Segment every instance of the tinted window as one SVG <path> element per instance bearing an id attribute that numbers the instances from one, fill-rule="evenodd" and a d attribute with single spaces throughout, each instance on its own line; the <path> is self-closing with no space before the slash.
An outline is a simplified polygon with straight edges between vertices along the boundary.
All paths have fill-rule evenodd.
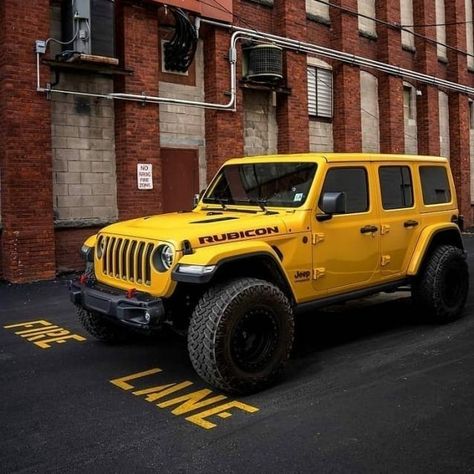
<path id="1" fill-rule="evenodd" d="M 422 166 L 420 169 L 420 173 L 424 203 L 428 205 L 431 204 L 436 204 L 451 202 L 451 194 L 447 175 L 446 168 L 439 166 Z"/>
<path id="2" fill-rule="evenodd" d="M 379 176 L 382 198 L 382 204 L 384 209 L 395 209 L 413 207 L 413 190 L 410 169 L 407 167 L 395 166 L 379 167 Z"/>
<path id="3" fill-rule="evenodd" d="M 367 211 L 369 206 L 368 194 L 367 174 L 365 168 L 333 168 L 328 171 L 324 184 L 321 196 L 327 192 L 342 192 L 346 194 L 346 213 L 354 213 Z"/>

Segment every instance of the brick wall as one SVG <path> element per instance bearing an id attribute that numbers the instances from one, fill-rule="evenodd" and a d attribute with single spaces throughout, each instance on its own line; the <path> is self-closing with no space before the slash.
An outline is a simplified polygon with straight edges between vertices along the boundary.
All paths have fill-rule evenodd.
<path id="1" fill-rule="evenodd" d="M 472 223 L 472 215 L 470 191 L 470 160 L 469 105 L 467 95 L 449 92 L 448 100 L 449 104 L 449 122 L 450 162 L 457 189 L 458 204 L 460 211 L 465 217 L 468 223 Z M 462 22 L 466 15 L 465 0 L 452 0 L 446 11 L 447 28 L 447 34 L 450 39 L 450 44 L 461 50 L 466 50 L 466 27 Z M 467 57 L 452 50 L 448 50 L 448 78 L 453 81 L 461 83 L 469 82 L 471 74 L 468 70 Z"/>
<path id="2" fill-rule="evenodd" d="M 144 105 L 134 102 L 118 101 L 115 105 L 116 169 L 117 175 L 117 200 L 120 220 L 161 212 L 162 207 L 161 196 L 161 173 L 159 119 L 159 108 L 153 104 Z M 131 4 L 123 3 L 119 9 L 117 37 L 122 39 L 122 64 L 133 71 L 133 75 L 116 79 L 116 90 L 120 92 L 125 91 L 138 94 L 145 93 L 158 96 L 159 86 L 160 54 L 161 47 L 158 37 L 158 18 L 156 7 L 139 4 Z M 153 165 L 153 190 L 137 190 L 137 163 L 147 163 Z"/>
<path id="3" fill-rule="evenodd" d="M 132 103 L 76 100 L 54 95 L 49 103 L 44 95 L 35 93 L 35 57 L 31 52 L 34 39 L 59 35 L 59 3 L 54 1 L 50 18 L 50 1 L 38 0 L 33 10 L 18 0 L 4 0 L 0 5 L 0 39 L 7 47 L 0 49 L 0 141 L 0 218 L 4 227 L 1 242 L 4 276 L 15 281 L 52 277 L 56 269 L 78 268 L 81 264 L 76 253 L 84 237 L 96 228 L 59 228 L 53 230 L 53 209 L 61 226 L 76 220 L 127 218 L 161 211 L 161 171 L 160 146 L 199 148 L 201 187 L 227 157 L 274 151 L 276 140 L 279 153 L 332 149 L 340 151 L 380 150 L 384 152 L 415 151 L 425 154 L 446 154 L 450 156 L 462 213 L 471 221 L 471 140 L 468 125 L 468 97 L 449 92 L 448 106 L 436 87 L 412 83 L 421 94 L 416 96 L 415 119 L 407 120 L 403 105 L 403 84 L 401 79 L 334 62 L 334 117 L 332 123 L 309 120 L 307 110 L 306 55 L 285 51 L 284 74 L 290 95 L 277 95 L 277 109 L 270 106 L 270 93 L 244 92 L 238 83 L 236 112 L 215 111 L 165 105 L 161 106 Z M 308 0 L 235 0 L 235 23 L 350 52 L 473 86 L 474 77 L 468 70 L 467 57 L 450 50 L 440 62 L 436 45 L 397 30 L 361 20 L 338 9 Z M 119 2 L 117 6 L 117 34 L 121 65 L 134 71 L 131 76 L 115 79 L 114 91 L 155 94 L 225 103 L 229 98 L 229 65 L 227 59 L 230 35 L 228 31 L 202 25 L 201 33 L 204 43 L 198 53 L 194 83 L 189 80 L 174 81 L 160 72 L 161 36 L 156 6 L 145 2 Z M 378 18 L 397 23 L 434 24 L 437 20 L 434 0 L 332 0 L 338 6 L 372 14 L 375 7 Z M 462 50 L 472 46 L 466 38 L 472 25 L 465 25 L 467 0 L 445 2 L 446 33 L 450 44 Z M 111 91 L 112 80 L 94 75 L 85 76 L 74 73 L 61 75 L 61 86 L 82 90 Z M 136 165 L 141 162 L 154 164 L 154 191 L 137 191 Z M 436 39 L 439 27 L 416 28 L 417 33 Z M 50 79 L 48 67 L 42 66 L 42 83 Z M 238 80 L 241 72 L 241 52 L 239 48 Z M 119 191 L 115 202 L 114 180 Z M 378 94 L 373 86 L 374 82 L 378 79 Z M 413 21 L 408 9 L 413 5 Z M 114 176 L 114 138 L 116 171 Z"/>
<path id="4" fill-rule="evenodd" d="M 307 60 L 305 55 L 288 51 L 284 55 L 284 74 L 288 86 L 291 90 L 291 95 L 279 97 L 277 108 L 278 136 L 278 152 L 283 153 L 291 153 L 304 152 L 309 149 L 309 128 L 307 104 Z M 274 27 L 278 34 L 296 39 L 306 39 L 306 22 L 305 0 L 276 0 L 274 6 Z"/>
<path id="5" fill-rule="evenodd" d="M 84 260 L 80 254 L 80 250 L 85 240 L 89 237 L 96 234 L 101 229 L 98 227 L 91 227 L 93 228 L 73 229 L 64 228 L 62 229 L 56 229 L 55 234 L 56 262 L 56 267 L 58 272 L 82 271 L 84 268 Z"/>
<path id="6" fill-rule="evenodd" d="M 225 160 L 231 157 L 238 157 L 243 155 L 244 144 L 243 135 L 243 114 L 242 105 L 243 101 L 241 88 L 237 93 L 237 112 L 221 111 L 207 109 L 205 113 L 206 128 L 207 174 L 209 181 Z M 208 31 L 205 38 L 204 61 L 206 65 L 205 84 L 205 97 L 207 102 L 223 104 L 228 103 L 229 99 L 228 93 L 230 81 L 229 66 L 227 58 L 230 36 L 229 32 L 218 29 Z M 239 64 L 238 70 L 241 70 Z"/>
<path id="7" fill-rule="evenodd" d="M 473 120 L 474 120 L 472 107 L 472 103 L 470 106 L 470 128 L 469 132 L 470 140 L 470 151 L 469 155 L 470 159 L 470 194 L 471 204 L 473 203 L 474 195 L 474 124 Z"/>
<path id="8" fill-rule="evenodd" d="M 14 283 L 53 277 L 55 272 L 54 255 L 52 180 L 51 139 L 50 135 L 51 119 L 50 109 L 42 96 L 35 92 L 36 58 L 32 51 L 34 39 L 49 37 L 49 0 L 38 0 L 33 11 L 29 3 L 16 0 L 3 0 L 0 4 L 0 41 L 3 46 L 0 50 L 0 160 L 2 216 L 3 229 L 1 242 L 3 257 L 3 276 Z M 47 68 L 42 68 L 43 77 L 48 73 Z"/>

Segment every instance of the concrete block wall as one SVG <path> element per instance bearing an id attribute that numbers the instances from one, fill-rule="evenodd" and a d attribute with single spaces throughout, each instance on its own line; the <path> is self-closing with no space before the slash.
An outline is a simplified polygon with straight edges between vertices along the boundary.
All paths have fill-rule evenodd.
<path id="1" fill-rule="evenodd" d="M 309 126 L 310 142 L 310 152 L 331 152 L 334 150 L 333 133 L 333 127 L 331 122 L 326 122 L 315 120 L 310 120 Z"/>
<path id="2" fill-rule="evenodd" d="M 404 125 L 405 147 L 405 153 L 410 154 L 418 154 L 417 122 L 416 117 L 416 89 L 410 84 L 404 81 L 403 85 L 407 90 L 411 90 L 408 99 L 411 103 L 404 102 Z M 411 110 L 411 117 L 410 114 L 410 108 Z"/>
<path id="3" fill-rule="evenodd" d="M 251 90 L 245 90 L 243 100 L 244 108 L 244 152 L 245 156 L 274 154 L 277 153 L 278 135 L 278 129 L 276 117 L 276 110 L 273 105 L 272 94 L 268 92 Z"/>
<path id="4" fill-rule="evenodd" d="M 51 102 L 51 138 L 53 158 L 53 194 L 54 216 L 56 224 L 69 226 L 77 224 L 109 222 L 117 219 L 115 152 L 114 103 L 107 100 L 67 95 L 53 94 Z M 56 88 L 103 94 L 113 92 L 113 78 L 94 74 L 61 72 Z M 61 38 L 61 9 L 60 4 L 55 3 L 50 5 L 51 37 Z M 61 52 L 61 45 L 51 41 L 51 58 Z"/>
<path id="5" fill-rule="evenodd" d="M 362 152 L 380 152 L 379 110 L 378 91 L 378 82 L 377 77 L 365 71 L 360 72 L 361 115 L 362 137 Z"/>
<path id="6" fill-rule="evenodd" d="M 447 49 L 444 45 L 448 43 L 447 42 L 446 26 L 444 26 L 446 23 L 446 11 L 445 9 L 446 5 L 445 0 L 435 0 L 436 20 L 436 37 L 439 44 L 437 44 L 437 54 L 439 59 L 443 61 L 447 61 Z"/>
<path id="7" fill-rule="evenodd" d="M 413 0 L 401 0 L 400 4 L 401 16 L 401 25 L 414 25 Z M 414 27 L 410 26 L 401 32 L 401 42 L 404 48 L 410 50 L 415 50 L 415 36 L 405 30 L 414 31 Z"/>
<path id="8" fill-rule="evenodd" d="M 363 35 L 375 38 L 377 37 L 376 28 L 376 22 L 365 17 L 359 16 L 358 19 L 358 26 L 359 30 Z M 376 18 L 376 0 L 358 0 L 358 12 L 368 17 Z"/>
<path id="9" fill-rule="evenodd" d="M 108 100 L 66 95 L 54 94 L 51 101 L 52 115 L 52 126 L 51 133 L 53 156 L 53 180 L 55 220 L 60 223 L 68 223 L 72 224 L 76 221 L 102 222 L 115 220 L 117 216 L 117 201 L 115 158 L 114 103 Z M 86 75 L 62 74 L 58 87 L 70 90 L 99 93 L 108 93 L 113 91 L 113 80 L 106 77 Z"/>
<path id="10" fill-rule="evenodd" d="M 306 0 L 306 11 L 309 16 L 314 18 L 319 21 L 323 21 L 328 22 L 330 21 L 330 8 L 328 4 L 329 0 L 326 3 L 318 0 Z"/>
<path id="11" fill-rule="evenodd" d="M 474 20 L 473 11 L 473 4 L 472 0 L 465 0 L 465 10 L 466 32 L 466 50 L 469 55 L 467 58 L 467 62 L 469 70 L 474 70 L 474 31 L 473 18 Z"/>
<path id="12" fill-rule="evenodd" d="M 450 157 L 450 141 L 449 108 L 449 101 L 448 96 L 444 91 L 439 91 L 439 116 L 440 138 L 440 156 L 448 158 Z"/>

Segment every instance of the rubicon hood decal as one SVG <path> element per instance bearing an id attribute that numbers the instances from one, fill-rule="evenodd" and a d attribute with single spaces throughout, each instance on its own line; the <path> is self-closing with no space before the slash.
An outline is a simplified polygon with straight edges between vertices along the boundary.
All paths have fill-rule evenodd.
<path id="1" fill-rule="evenodd" d="M 274 226 L 270 227 L 266 227 L 242 231 L 231 232 L 220 234 L 210 235 L 199 237 L 199 243 L 204 244 L 227 241 L 232 240 L 236 240 L 266 235 L 277 234 L 280 232 L 278 226 Z"/>

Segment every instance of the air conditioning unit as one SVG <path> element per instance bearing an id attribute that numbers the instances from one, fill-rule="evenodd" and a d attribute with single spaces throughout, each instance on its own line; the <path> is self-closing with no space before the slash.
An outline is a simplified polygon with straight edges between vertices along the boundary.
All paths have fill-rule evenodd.
<path id="1" fill-rule="evenodd" d="M 244 76 L 247 80 L 252 80 L 268 82 L 275 82 L 283 79 L 283 53 L 282 48 L 271 44 L 260 44 L 245 48 L 246 68 Z"/>
<path id="2" fill-rule="evenodd" d="M 62 7 L 62 37 L 63 41 L 68 42 L 74 38 L 73 41 L 63 46 L 63 52 L 77 53 L 91 56 L 115 58 L 116 54 L 115 47 L 115 0 L 63 0 Z"/>

